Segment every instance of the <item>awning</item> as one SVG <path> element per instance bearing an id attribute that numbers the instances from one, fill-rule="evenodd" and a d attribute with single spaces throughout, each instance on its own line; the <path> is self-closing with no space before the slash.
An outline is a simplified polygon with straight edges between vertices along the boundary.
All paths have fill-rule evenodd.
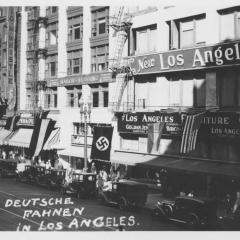
<path id="1" fill-rule="evenodd" d="M 76 157 L 80 158 L 84 158 L 84 146 L 68 146 L 67 148 L 63 150 L 59 150 L 58 153 L 60 155 Z M 91 147 L 88 147 L 87 150 L 87 157 L 90 158 L 91 151 Z"/>
<path id="2" fill-rule="evenodd" d="M 217 175 L 222 175 L 234 177 L 240 177 L 240 165 L 228 163 L 210 161 L 204 160 L 180 158 L 180 157 L 161 156 L 157 156 L 145 154 L 141 154 L 122 152 L 115 152 L 112 157 L 111 163 L 117 163 L 135 166 L 144 166 L 158 168 L 174 169 L 178 170 L 187 171 L 198 173 L 212 174 Z"/>
<path id="3" fill-rule="evenodd" d="M 15 135 L 10 139 L 8 143 L 10 146 L 14 146 L 19 147 L 29 148 L 30 143 L 33 131 L 33 129 L 19 128 L 21 129 L 17 130 Z"/>
<path id="4" fill-rule="evenodd" d="M 3 129 L 0 130 L 0 145 L 6 144 L 4 142 L 5 138 L 9 136 L 12 132 L 13 131 L 7 130 L 3 128 Z"/>
<path id="5" fill-rule="evenodd" d="M 49 137 L 44 145 L 43 150 L 47 150 L 58 149 L 60 148 L 60 128 L 56 128 L 58 129 L 54 129 L 51 133 Z"/>

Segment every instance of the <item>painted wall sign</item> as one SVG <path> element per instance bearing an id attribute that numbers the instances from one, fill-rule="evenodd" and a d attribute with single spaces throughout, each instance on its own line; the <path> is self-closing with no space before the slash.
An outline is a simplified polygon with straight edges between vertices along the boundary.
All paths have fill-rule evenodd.
<path id="1" fill-rule="evenodd" d="M 110 82 L 114 81 L 112 77 L 112 73 L 108 72 L 106 73 L 91 74 L 85 75 L 70 76 L 62 77 L 63 78 L 50 79 L 47 84 L 48 84 L 48 87 L 59 86 L 64 86 L 71 85 L 82 84 L 99 83 Z"/>
<path id="2" fill-rule="evenodd" d="M 5 127 L 7 122 L 7 119 L 0 119 L 0 127 Z"/>
<path id="3" fill-rule="evenodd" d="M 34 126 L 34 118 L 21 117 L 17 123 L 17 126 L 32 126 L 30 127 Z"/>
<path id="4" fill-rule="evenodd" d="M 195 48 L 170 51 L 166 52 L 148 55 L 141 56 L 137 56 L 129 59 L 129 62 L 134 75 L 140 74 L 155 73 L 163 72 L 184 70 L 204 68 L 225 66 L 230 65 L 240 65 L 240 42 L 236 42 L 231 42 L 217 45 L 207 46 Z"/>
<path id="5" fill-rule="evenodd" d="M 150 112 L 140 112 L 136 113 L 119 113 L 118 116 L 118 130 L 119 132 L 123 132 L 140 133 L 147 134 L 148 126 L 148 124 L 158 122 L 165 122 L 165 125 L 163 130 L 163 134 L 167 134 L 174 135 L 180 134 L 182 131 L 182 124 L 181 115 L 178 113 L 170 113 Z"/>
<path id="6" fill-rule="evenodd" d="M 164 122 L 166 123 L 163 130 L 163 135 L 174 136 L 172 135 L 177 135 L 181 136 L 183 129 L 183 123 L 186 113 L 173 113 L 151 112 L 139 112 L 135 113 L 118 113 L 118 132 L 129 133 L 147 134 L 148 124 L 158 122 Z M 207 112 L 202 122 L 199 132 L 199 136 L 204 137 L 236 138 L 240 138 L 240 114 L 232 112 Z"/>

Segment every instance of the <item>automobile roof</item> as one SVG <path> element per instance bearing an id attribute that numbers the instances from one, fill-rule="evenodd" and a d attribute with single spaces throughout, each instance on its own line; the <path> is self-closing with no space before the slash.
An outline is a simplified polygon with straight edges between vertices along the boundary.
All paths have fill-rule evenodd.
<path id="1" fill-rule="evenodd" d="M 75 172 L 71 175 L 96 175 L 96 173 L 84 173 L 86 172 L 78 173 Z"/>
<path id="2" fill-rule="evenodd" d="M 203 197 L 196 197 L 182 196 L 177 196 L 176 199 L 185 199 L 198 202 L 198 203 L 202 203 L 202 204 L 206 202 L 214 202 L 215 200 L 211 198 Z"/>
<path id="3" fill-rule="evenodd" d="M 116 183 L 120 184 L 124 183 L 122 184 L 133 185 L 138 185 L 145 186 L 145 184 L 141 183 L 140 183 L 136 181 L 125 179 L 121 179 Z"/>

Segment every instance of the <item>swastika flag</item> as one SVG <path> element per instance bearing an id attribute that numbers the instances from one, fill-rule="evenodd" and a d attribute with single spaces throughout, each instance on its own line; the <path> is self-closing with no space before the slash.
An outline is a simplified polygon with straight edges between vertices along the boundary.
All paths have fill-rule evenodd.
<path id="1" fill-rule="evenodd" d="M 112 141 L 113 127 L 107 126 L 94 126 L 94 130 L 93 137 L 91 155 L 91 159 L 98 160 L 102 160 L 109 161 L 110 159 L 111 141 Z"/>

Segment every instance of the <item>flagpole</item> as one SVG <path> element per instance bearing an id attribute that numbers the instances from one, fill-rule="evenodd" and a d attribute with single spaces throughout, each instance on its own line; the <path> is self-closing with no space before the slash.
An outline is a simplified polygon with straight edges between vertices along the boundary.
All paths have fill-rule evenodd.
<path id="1" fill-rule="evenodd" d="M 90 122 L 91 106 L 91 102 L 85 103 L 80 99 L 79 98 L 80 111 L 80 115 L 82 120 L 82 114 L 84 118 L 84 172 L 87 172 L 88 168 L 87 149 L 87 138 L 88 130 L 87 119 L 89 116 L 89 120 Z"/>

